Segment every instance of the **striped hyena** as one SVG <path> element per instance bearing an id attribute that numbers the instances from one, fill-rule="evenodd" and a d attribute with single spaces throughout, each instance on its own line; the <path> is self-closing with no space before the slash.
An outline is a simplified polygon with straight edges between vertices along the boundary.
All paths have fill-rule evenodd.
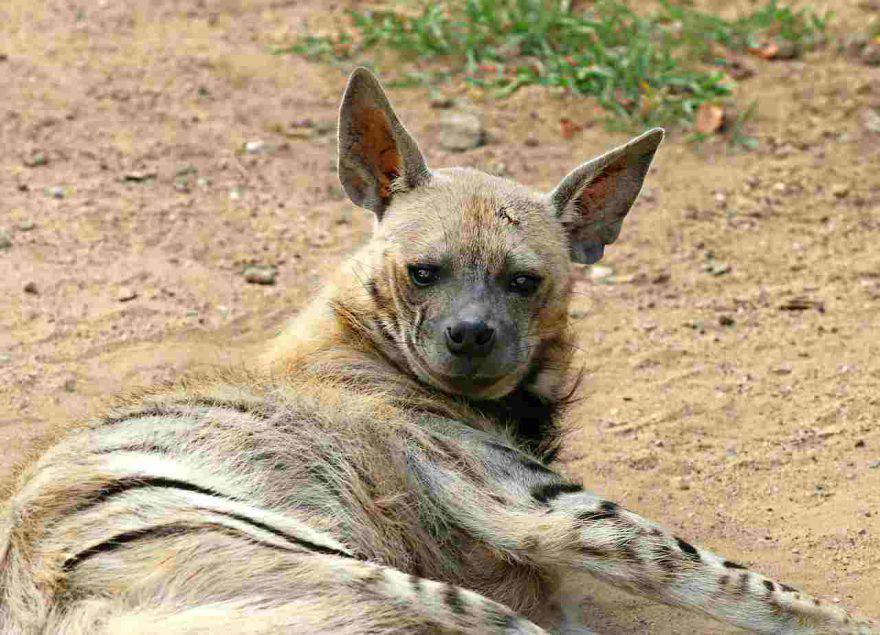
<path id="1" fill-rule="evenodd" d="M 264 363 L 251 370 L 228 369 L 129 395 L 101 418 L 70 429 L 22 472 L 0 518 L 0 632 L 5 633 L 406 633 L 410 632 L 539 633 L 549 599 L 562 603 L 565 630 L 577 630 L 579 576 L 585 574 L 663 603 L 691 608 L 732 624 L 766 633 L 870 633 L 869 622 L 689 543 L 627 509 L 586 491 L 547 467 L 558 445 L 557 421 L 572 389 L 571 337 L 567 322 L 572 262 L 594 263 L 615 239 L 664 134 L 657 128 L 572 171 L 549 195 L 462 167 L 431 171 L 371 74 L 358 69 L 348 84 L 339 117 L 339 173 L 350 199 L 376 214 L 375 236 L 275 342 Z"/>

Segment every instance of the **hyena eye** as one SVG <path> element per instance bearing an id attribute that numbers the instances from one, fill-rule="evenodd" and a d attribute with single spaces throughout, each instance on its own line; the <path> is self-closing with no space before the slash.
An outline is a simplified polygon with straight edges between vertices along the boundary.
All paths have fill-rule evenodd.
<path id="1" fill-rule="evenodd" d="M 409 265 L 409 275 L 414 284 L 422 287 L 430 285 L 437 281 L 439 277 L 439 268 L 432 265 L 419 265 Z"/>
<path id="2" fill-rule="evenodd" d="M 535 276 L 524 274 L 520 274 L 513 277 L 510 281 L 509 286 L 509 290 L 524 296 L 532 295 L 540 285 L 541 279 Z"/>

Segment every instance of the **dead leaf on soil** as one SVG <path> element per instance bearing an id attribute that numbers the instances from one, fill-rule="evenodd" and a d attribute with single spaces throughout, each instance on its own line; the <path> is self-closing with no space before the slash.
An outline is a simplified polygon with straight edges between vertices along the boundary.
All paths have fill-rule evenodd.
<path id="1" fill-rule="evenodd" d="M 777 44 L 773 42 L 769 42 L 761 46 L 749 48 L 750 53 L 763 59 L 770 60 L 774 59 L 778 56 L 779 48 Z"/>
<path id="2" fill-rule="evenodd" d="M 563 138 L 568 140 L 574 137 L 579 132 L 583 130 L 583 125 L 574 122 L 568 118 L 560 118 L 560 131 Z"/>
<path id="3" fill-rule="evenodd" d="M 704 103 L 699 106 L 697 113 L 695 125 L 696 129 L 699 133 L 709 135 L 718 132 L 723 126 L 725 119 L 725 112 L 723 107 L 716 104 Z"/>

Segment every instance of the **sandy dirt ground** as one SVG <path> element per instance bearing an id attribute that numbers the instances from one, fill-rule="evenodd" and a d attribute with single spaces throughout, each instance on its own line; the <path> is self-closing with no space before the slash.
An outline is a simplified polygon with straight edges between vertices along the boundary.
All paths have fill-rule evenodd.
<path id="1" fill-rule="evenodd" d="M 584 276 L 572 309 L 587 373 L 562 468 L 588 486 L 735 560 L 869 614 L 880 614 L 880 138 L 863 127 L 864 112 L 880 106 L 880 71 L 848 60 L 831 46 L 795 61 L 751 61 L 759 72 L 740 86 L 741 98 L 760 100 L 754 131 L 761 142 L 758 152 L 732 152 L 719 143 L 695 147 L 674 133 L 659 153 L 647 190 L 605 260 L 615 275 L 599 284 Z M 322 275 L 368 238 L 372 219 L 344 199 L 334 171 L 334 118 L 346 71 L 269 53 L 272 45 L 288 41 L 307 24 L 326 22 L 327 3 L 226 0 L 96 2 L 5 0 L 0 6 L 0 224 L 13 243 L 0 254 L 0 472 L 8 468 L 51 423 L 86 416 L 106 397 L 123 388 L 167 378 L 195 365 L 247 359 L 319 288 Z M 536 187 L 549 188 L 571 167 L 625 138 L 590 124 L 595 111 L 588 102 L 525 89 L 503 103 L 468 94 L 482 114 L 489 137 L 486 146 L 456 156 L 439 150 L 437 116 L 422 90 L 400 89 L 391 96 L 434 167 L 458 164 L 491 167 Z M 729 632 L 711 622 L 597 588 L 586 620 L 606 633 Z M 872 3 L 839 2 L 832 35 L 860 28 L 870 16 Z M 241 272 L 250 262 L 278 266 L 275 286 L 248 285 Z M 562 116 L 589 125 L 568 141 L 559 135 Z M 749 2 L 699 3 L 732 11 Z M 241 152 L 248 140 L 265 143 L 258 154 Z"/>

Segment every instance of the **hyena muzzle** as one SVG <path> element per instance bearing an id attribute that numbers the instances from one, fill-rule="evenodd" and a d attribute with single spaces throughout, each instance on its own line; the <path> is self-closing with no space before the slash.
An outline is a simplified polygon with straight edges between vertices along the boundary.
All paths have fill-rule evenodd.
<path id="1" fill-rule="evenodd" d="M 0 517 L 0 632 L 5 633 L 418 633 L 425 632 L 540 633 L 550 598 L 561 603 L 567 632 L 580 629 L 579 581 L 584 574 L 663 603 L 694 609 L 734 625 L 764 633 L 868 633 L 871 623 L 687 542 L 635 513 L 590 493 L 547 467 L 559 443 L 558 424 L 574 382 L 568 312 L 573 262 L 592 264 L 617 237 L 664 133 L 657 128 L 575 169 L 548 195 L 468 168 L 429 170 L 417 145 L 399 121 L 375 77 L 361 68 L 349 80 L 339 117 L 339 174 L 346 193 L 378 219 L 373 239 L 330 279 L 322 294 L 296 318 L 254 368 L 217 370 L 129 395 L 97 420 L 73 426 L 20 474 Z"/>

